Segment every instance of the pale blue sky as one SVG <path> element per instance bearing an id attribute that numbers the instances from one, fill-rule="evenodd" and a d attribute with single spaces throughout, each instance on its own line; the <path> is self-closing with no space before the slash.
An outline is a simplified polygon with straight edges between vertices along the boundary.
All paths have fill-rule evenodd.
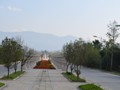
<path id="1" fill-rule="evenodd" d="M 51 33 L 55 35 L 62 36 L 67 35 L 71 35 L 84 38 L 85 39 L 89 40 L 90 37 L 91 39 L 93 35 L 96 35 L 105 38 L 105 34 L 107 33 L 107 25 L 109 24 L 110 20 L 111 22 L 115 20 L 120 24 L 120 0 L 0 0 L 0 31 L 33 31 L 43 33 Z"/>

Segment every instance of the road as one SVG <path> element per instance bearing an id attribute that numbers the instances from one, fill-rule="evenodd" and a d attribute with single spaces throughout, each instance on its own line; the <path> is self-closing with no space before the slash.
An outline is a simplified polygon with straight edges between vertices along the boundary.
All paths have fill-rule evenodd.
<path id="1" fill-rule="evenodd" d="M 52 57 L 52 59 L 51 59 L 53 63 L 54 63 L 57 68 L 58 69 L 62 69 L 64 72 L 66 69 L 66 62 L 64 58 L 62 57 Z"/>
<path id="2" fill-rule="evenodd" d="M 120 90 L 120 76 L 111 74 L 109 73 L 98 70 L 97 70 L 86 68 L 85 67 L 81 69 L 82 76 L 84 77 L 89 81 L 95 83 L 99 85 L 101 85 L 107 90 Z"/>
<path id="3" fill-rule="evenodd" d="M 8 68 L 4 67 L 4 65 L 0 65 L 0 78 L 4 76 L 5 75 L 7 75 L 7 69 Z M 12 66 L 10 69 L 10 73 L 14 72 L 14 68 Z M 18 64 L 18 70 L 20 70 L 20 64 Z"/>
<path id="4" fill-rule="evenodd" d="M 83 67 L 82 66 L 81 72 L 81 76 L 88 80 L 89 82 L 98 84 L 99 85 L 100 85 L 107 90 L 120 90 L 120 76 L 108 73 L 109 72 L 105 72 L 100 70 L 91 69 Z M 54 56 L 52 61 L 56 64 L 54 65 L 56 65 L 60 68 L 58 69 L 62 68 L 61 69 L 65 70 L 66 64 L 65 65 L 65 60 L 63 58 L 59 58 L 55 57 L 54 59 Z"/>
<path id="5" fill-rule="evenodd" d="M 39 57 L 34 57 L 30 60 L 28 60 L 28 61 L 24 67 L 23 68 L 24 70 L 28 69 L 33 65 L 35 65 L 33 63 L 37 60 L 39 60 Z M 5 75 L 7 75 L 7 69 L 8 68 L 4 67 L 4 65 L 0 65 L 0 78 Z M 10 73 L 14 72 L 14 70 L 13 66 L 11 66 L 10 71 Z M 20 70 L 21 66 L 19 61 L 18 65 L 17 70 Z"/>

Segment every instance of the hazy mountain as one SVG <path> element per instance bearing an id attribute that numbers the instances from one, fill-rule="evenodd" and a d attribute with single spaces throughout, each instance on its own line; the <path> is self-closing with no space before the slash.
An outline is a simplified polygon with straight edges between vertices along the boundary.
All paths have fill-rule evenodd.
<path id="1" fill-rule="evenodd" d="M 33 32 L 27 31 L 23 32 L 0 32 L 0 41 L 4 39 L 6 37 L 17 37 L 17 36 L 21 37 L 21 38 L 24 42 L 24 44 L 28 46 L 37 50 L 50 50 L 48 51 L 57 50 L 61 50 L 61 49 L 66 42 L 68 42 L 72 41 L 76 39 L 76 37 L 71 36 L 67 36 L 61 37 L 50 34 L 40 33 Z"/>

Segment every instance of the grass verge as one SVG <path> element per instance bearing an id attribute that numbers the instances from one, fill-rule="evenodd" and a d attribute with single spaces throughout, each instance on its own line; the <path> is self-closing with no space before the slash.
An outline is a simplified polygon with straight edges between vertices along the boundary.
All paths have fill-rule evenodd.
<path id="1" fill-rule="evenodd" d="M 66 77 L 73 82 L 86 82 L 84 79 L 78 78 L 73 74 L 72 74 L 68 72 L 63 72 L 62 74 Z"/>
<path id="2" fill-rule="evenodd" d="M 0 87 L 4 86 L 5 84 L 0 82 Z"/>
<path id="3" fill-rule="evenodd" d="M 4 76 L 0 79 L 3 80 L 12 80 L 23 74 L 25 72 L 17 71 L 15 74 L 15 72 L 11 74 L 10 74 L 9 78 L 6 76 Z"/>
<path id="4" fill-rule="evenodd" d="M 80 84 L 79 89 L 84 90 L 104 90 L 98 86 L 97 86 L 94 84 L 84 84 L 86 85 L 81 85 Z"/>

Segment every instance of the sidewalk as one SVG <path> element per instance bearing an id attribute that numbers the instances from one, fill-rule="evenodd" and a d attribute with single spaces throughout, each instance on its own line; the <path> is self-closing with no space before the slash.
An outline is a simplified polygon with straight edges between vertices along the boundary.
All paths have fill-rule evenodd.
<path id="1" fill-rule="evenodd" d="M 78 90 L 77 87 L 81 84 L 79 83 L 74 83 L 70 82 L 61 74 L 62 72 L 63 71 L 59 69 L 53 70 L 45 70 L 31 69 L 29 70 L 21 77 L 16 80 L 10 81 L 11 80 L 5 81 L 1 81 L 7 84 L 7 88 L 6 86 L 3 90 Z"/>

